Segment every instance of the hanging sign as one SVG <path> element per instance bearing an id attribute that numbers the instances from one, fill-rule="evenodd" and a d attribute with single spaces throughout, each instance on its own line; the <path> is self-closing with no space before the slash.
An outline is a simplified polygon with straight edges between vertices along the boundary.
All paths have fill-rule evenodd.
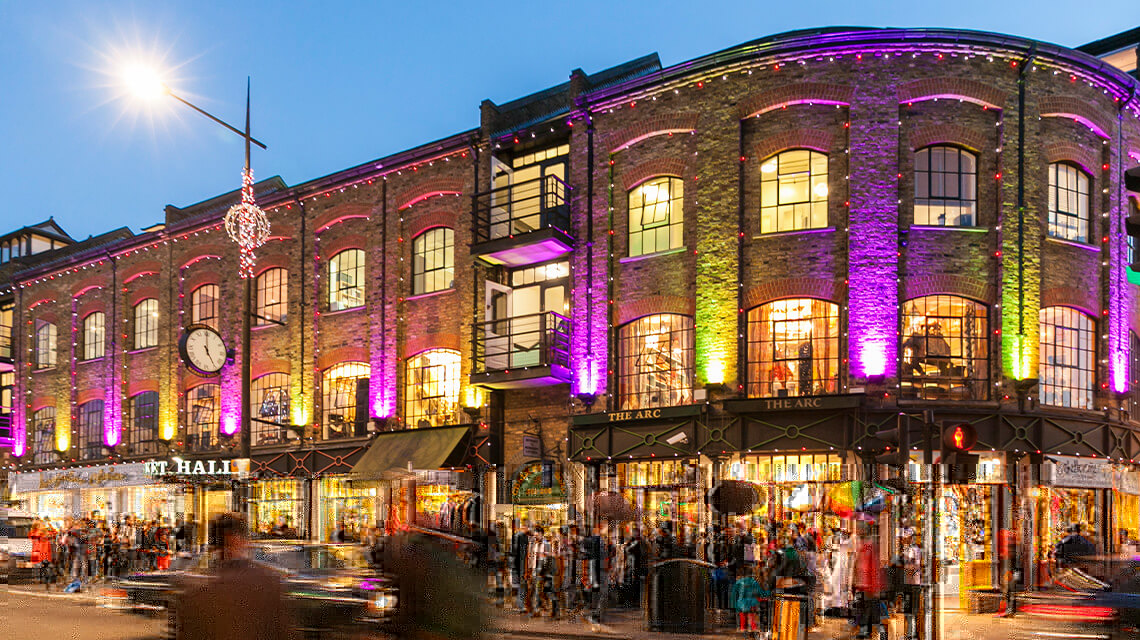
<path id="1" fill-rule="evenodd" d="M 1052 486 L 1079 488 L 1101 489 L 1112 488 L 1113 484 L 1113 478 L 1112 469 L 1107 460 L 1083 458 L 1058 457 L 1047 459 L 1051 463 L 1044 466 L 1051 470 L 1051 482 Z"/>
<path id="2" fill-rule="evenodd" d="M 1114 486 L 1115 490 L 1121 493 L 1132 495 L 1140 495 L 1140 472 L 1132 471 L 1125 469 L 1118 469 L 1114 471 Z"/>
<path id="3" fill-rule="evenodd" d="M 522 448 L 523 456 L 527 458 L 541 458 L 542 456 L 541 443 L 539 438 L 535 436 L 525 435 L 522 438 Z"/>
<path id="4" fill-rule="evenodd" d="M 512 487 L 513 504 L 522 505 L 558 504 L 566 502 L 566 495 L 561 466 L 550 462 L 535 461 L 525 465 L 519 470 Z M 544 467 L 546 472 L 544 477 Z"/>
<path id="5" fill-rule="evenodd" d="M 11 493 L 23 493 L 32 491 L 116 487 L 148 484 L 151 480 L 144 471 L 144 463 L 129 463 L 116 465 L 103 465 L 90 467 L 26 473 L 12 473 L 9 477 L 9 489 Z"/>

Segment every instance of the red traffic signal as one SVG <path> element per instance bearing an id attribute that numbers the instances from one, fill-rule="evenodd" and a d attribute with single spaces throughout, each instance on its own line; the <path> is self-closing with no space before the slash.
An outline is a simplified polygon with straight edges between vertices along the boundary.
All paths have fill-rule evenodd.
<path id="1" fill-rule="evenodd" d="M 946 427 L 943 433 L 943 443 L 946 449 L 952 452 L 965 452 L 971 450 L 975 445 L 977 441 L 977 436 L 975 428 L 971 425 L 967 423 L 955 423 Z"/>

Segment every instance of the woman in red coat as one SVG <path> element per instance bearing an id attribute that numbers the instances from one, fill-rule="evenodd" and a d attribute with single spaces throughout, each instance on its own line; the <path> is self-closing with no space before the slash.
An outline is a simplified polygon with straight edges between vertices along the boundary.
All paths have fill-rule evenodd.
<path id="1" fill-rule="evenodd" d="M 50 525 L 44 522 L 40 518 L 36 518 L 29 536 L 32 541 L 31 562 L 37 565 L 45 560 L 50 561 L 52 557 L 52 543 L 55 537 Z"/>

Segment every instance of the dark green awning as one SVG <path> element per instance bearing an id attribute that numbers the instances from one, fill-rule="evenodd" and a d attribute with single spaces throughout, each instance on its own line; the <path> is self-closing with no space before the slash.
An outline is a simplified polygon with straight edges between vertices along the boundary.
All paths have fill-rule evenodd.
<path id="1" fill-rule="evenodd" d="M 359 478 L 379 478 L 391 472 L 407 471 L 410 461 L 412 470 L 435 470 L 443 467 L 450 458 L 462 458 L 452 455 L 465 439 L 469 431 L 468 426 L 415 429 L 379 434 L 353 468 L 352 475 Z"/>

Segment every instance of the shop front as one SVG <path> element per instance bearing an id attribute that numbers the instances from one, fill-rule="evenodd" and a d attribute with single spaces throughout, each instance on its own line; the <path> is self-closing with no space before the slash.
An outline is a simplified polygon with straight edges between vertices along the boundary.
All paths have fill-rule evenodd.
<path id="1" fill-rule="evenodd" d="M 562 465 L 554 461 L 531 460 L 523 464 L 515 474 L 511 486 L 511 503 L 508 509 L 499 509 L 495 518 L 501 531 L 513 531 L 512 525 L 516 523 L 548 528 L 557 528 L 568 524 L 568 498 Z"/>
<path id="2" fill-rule="evenodd" d="M 1047 456 L 1042 467 L 1042 482 L 1036 497 L 1037 523 L 1037 550 L 1035 561 L 1043 563 L 1055 560 L 1057 545 L 1071 533 L 1078 532 L 1094 545 L 1098 553 L 1112 552 L 1110 509 L 1113 494 L 1114 470 L 1109 460 L 1059 456 Z"/>
<path id="3" fill-rule="evenodd" d="M 140 519 L 174 523 L 187 512 L 187 496 L 180 486 L 163 483 L 148 472 L 147 463 L 124 463 L 120 464 L 33 472 L 14 472 L 9 475 L 10 496 L 29 511 L 60 524 L 67 518 L 83 517 L 116 522 L 128 514 Z"/>
<path id="4" fill-rule="evenodd" d="M 721 465 L 722 477 L 717 480 L 732 480 L 748 482 L 756 488 L 758 499 L 751 513 L 732 515 L 730 522 L 737 530 L 748 530 L 756 540 L 765 538 L 782 525 L 794 524 L 798 531 L 815 530 L 825 537 L 842 525 L 840 516 L 829 510 L 829 498 L 834 487 L 855 478 L 854 466 L 844 464 L 841 456 L 831 452 L 807 453 L 795 454 L 742 454 L 734 457 L 731 462 Z"/>
<path id="5" fill-rule="evenodd" d="M 1140 473 L 1129 467 L 1120 466 L 1114 469 L 1114 485 L 1113 489 L 1114 513 L 1113 533 L 1116 537 L 1116 544 L 1118 549 L 1131 555 L 1140 554 Z"/>

